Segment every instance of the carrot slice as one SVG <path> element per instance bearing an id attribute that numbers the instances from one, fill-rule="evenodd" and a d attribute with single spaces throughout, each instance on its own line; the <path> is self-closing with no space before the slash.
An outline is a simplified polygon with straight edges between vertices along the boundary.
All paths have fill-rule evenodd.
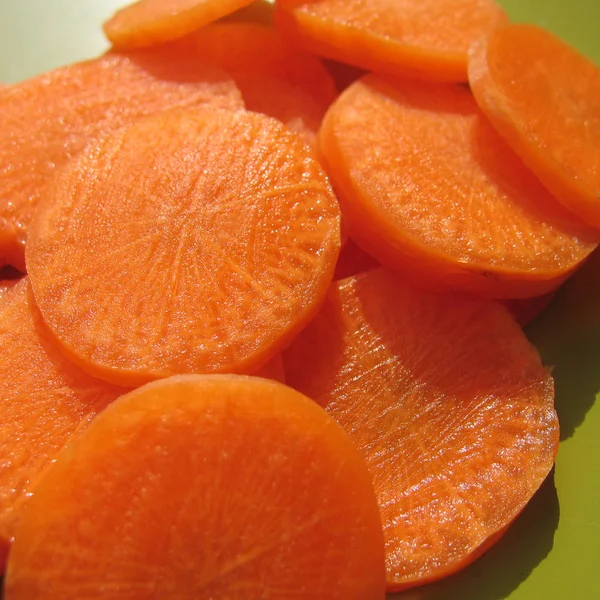
<path id="1" fill-rule="evenodd" d="M 600 69 L 591 61 L 551 33 L 533 25 L 516 24 L 496 29 L 486 41 L 473 48 L 469 68 L 469 80 L 476 99 L 483 111 L 500 133 L 527 165 L 564 206 L 592 225 L 600 228 Z"/>
<path id="2" fill-rule="evenodd" d="M 462 82 L 467 80 L 468 51 L 472 43 L 506 21 L 506 16 L 502 8 L 493 0 L 401 0 L 394 2 L 387 0 L 277 0 L 276 23 L 285 38 L 316 54 L 376 72 L 440 81 Z"/>
<path id="3" fill-rule="evenodd" d="M 382 268 L 334 284 L 322 311 L 298 338 L 284 356 L 288 384 L 313 398 L 347 430 L 366 458 L 379 500 L 386 542 L 388 590 L 397 590 L 439 579 L 466 565 L 488 547 L 520 512 L 552 468 L 559 441 L 558 419 L 553 406 L 553 383 L 537 353 L 505 309 L 497 303 L 454 294 L 436 294 L 409 287 L 392 272 Z"/>
<path id="4" fill-rule="evenodd" d="M 108 54 L 96 59 L 62 68 L 10 87 L 0 94 L 0 233 L 0 265 L 11 264 L 24 271 L 24 248 L 27 226 L 36 207 L 44 185 L 56 170 L 71 159 L 91 141 L 104 132 L 117 129 L 143 116 L 179 106 L 190 106 L 213 103 L 225 108 L 243 108 L 241 97 L 232 79 L 218 67 L 191 53 L 184 55 L 174 46 L 127 54 Z"/>
<path id="5" fill-rule="evenodd" d="M 232 76 L 241 92 L 247 109 L 269 115 L 279 120 L 302 137 L 305 142 L 316 148 L 317 133 L 327 109 L 337 95 L 334 82 L 324 65 L 315 57 L 289 48 L 272 28 L 256 23 L 231 23 L 222 23 L 206 27 L 181 41 L 182 45 L 187 44 L 221 66 Z"/>
<path id="6" fill-rule="evenodd" d="M 331 281 L 340 246 L 340 214 L 338 202 L 319 164 L 298 137 L 273 119 L 254 112 L 206 109 L 172 111 L 144 119 L 89 147 L 54 180 L 31 225 L 27 262 L 37 304 L 61 347 L 71 359 L 92 374 L 123 385 L 134 385 L 178 373 L 225 372 L 254 372 L 281 351 L 316 313 Z"/>
<path id="7" fill-rule="evenodd" d="M 420 284 L 436 287 L 453 287 L 495 297 L 522 297 L 540 295 L 558 287 L 596 246 L 599 235 L 557 203 L 490 126 L 477 107 L 468 89 L 461 85 L 424 83 L 399 80 L 387 81 L 374 75 L 368 75 L 347 89 L 330 109 L 323 123 L 319 140 L 322 155 L 339 197 L 350 236 L 364 249 L 383 264 L 399 270 Z"/>
<path id="8" fill-rule="evenodd" d="M 177 39 L 251 4 L 255 0 L 139 0 L 117 11 L 110 19 L 105 22 L 103 28 L 106 36 L 116 49 L 128 50 L 156 45 Z"/>
<path id="9" fill-rule="evenodd" d="M 314 402 L 281 384 L 261 379 L 227 375 L 188 375 L 155 382 L 122 397 L 98 416 L 82 436 L 69 445 L 47 472 L 27 506 L 11 553 L 5 585 L 7 600 L 77 599 L 86 598 L 145 600 L 197 598 L 286 600 L 292 597 L 349 600 L 383 600 L 385 587 L 383 535 L 376 500 L 365 462 L 345 432 Z"/>
<path id="10" fill-rule="evenodd" d="M 92 378 L 64 359 L 53 346 L 43 326 L 38 312 L 28 296 L 28 282 L 26 278 L 16 284 L 0 301 L 0 399 L 0 449 L 2 447 L 0 477 L 0 574 L 4 570 L 7 553 L 23 508 L 39 476 L 54 459 L 70 437 L 87 426 L 93 416 L 126 390 Z"/>

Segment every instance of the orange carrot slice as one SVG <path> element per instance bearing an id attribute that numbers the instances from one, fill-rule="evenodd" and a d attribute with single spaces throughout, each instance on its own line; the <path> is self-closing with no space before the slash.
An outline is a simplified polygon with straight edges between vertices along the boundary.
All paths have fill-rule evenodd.
<path id="1" fill-rule="evenodd" d="M 301 47 L 320 55 L 372 71 L 439 81 L 463 82 L 467 80 L 468 52 L 471 44 L 507 20 L 502 8 L 493 0 L 401 0 L 393 2 L 386 0 L 277 0 L 276 22 L 284 38 L 292 40 Z"/>
<path id="2" fill-rule="evenodd" d="M 139 0 L 117 11 L 104 25 L 104 32 L 115 48 L 128 50 L 156 45 L 177 39 L 251 4 L 255 0 Z"/>
<path id="3" fill-rule="evenodd" d="M 129 599 L 238 598 L 246 600 L 304 598 L 358 600 L 383 600 L 385 587 L 384 552 L 380 518 L 369 474 L 362 458 L 345 432 L 317 404 L 286 386 L 261 379 L 227 375 L 189 375 L 152 383 L 119 399 L 96 418 L 87 431 L 65 449 L 46 474 L 26 508 L 10 557 L 5 585 L 7 600 L 23 600 L 101 598 L 105 600 Z"/>
<path id="4" fill-rule="evenodd" d="M 93 416 L 126 390 L 94 379 L 61 357 L 50 341 L 37 311 L 28 296 L 28 283 L 26 277 L 4 295 L 0 302 L 0 408 L 0 445 L 2 449 L 0 475 L 0 573 L 4 571 L 6 556 L 23 508 L 38 478 L 72 436 L 87 427 Z"/>
<path id="5" fill-rule="evenodd" d="M 592 225 L 600 228 L 600 69 L 590 60 L 549 32 L 533 25 L 515 24 L 496 29 L 486 41 L 473 48 L 469 69 L 469 80 L 477 102 L 495 127 L 527 165 L 564 206 Z"/>
<path id="6" fill-rule="evenodd" d="M 338 202 L 319 164 L 298 137 L 275 120 L 254 112 L 207 109 L 172 111 L 142 120 L 89 147 L 54 180 L 32 223 L 26 259 L 37 304 L 63 351 L 76 363 L 94 375 L 127 386 L 178 373 L 225 372 L 254 372 L 281 351 L 316 313 L 331 281 L 340 246 L 340 215 Z"/>
<path id="7" fill-rule="evenodd" d="M 461 85 L 421 83 L 400 80 L 386 81 L 374 75 L 368 75 L 344 91 L 328 112 L 320 133 L 320 150 L 341 202 L 345 221 L 351 237 L 364 249 L 383 264 L 399 270 L 420 284 L 435 287 L 452 287 L 495 297 L 524 297 L 543 294 L 559 286 L 596 246 L 599 235 L 557 203 L 490 126 L 477 107 L 468 89 Z"/>
<path id="8" fill-rule="evenodd" d="M 272 28 L 257 23 L 233 22 L 208 26 L 181 41 L 182 46 L 186 44 L 221 66 L 232 76 L 241 92 L 247 109 L 269 115 L 279 120 L 302 137 L 305 142 L 316 148 L 317 133 L 327 109 L 337 95 L 334 82 L 324 65 L 315 57 L 288 47 Z"/>
<path id="9" fill-rule="evenodd" d="M 348 431 L 367 460 L 380 503 L 386 544 L 388 590 L 397 590 L 434 580 L 450 574 L 472 561 L 502 533 L 533 495 L 551 469 L 559 442 L 558 420 L 553 405 L 553 383 L 535 350 L 503 307 L 495 302 L 426 292 L 408 286 L 392 272 L 382 268 L 334 284 L 322 311 L 285 353 L 287 383 L 313 398 Z"/>
<path id="10" fill-rule="evenodd" d="M 104 132 L 117 129 L 142 116 L 179 106 L 191 106 L 214 103 L 224 108 L 244 108 L 240 94 L 231 78 L 219 68 L 190 53 L 183 55 L 173 46 L 127 54 L 108 54 L 97 59 L 62 68 L 10 87 L 0 95 L 0 235 L 0 265 L 11 264 L 24 271 L 24 247 L 27 227 L 46 182 L 58 168 L 70 160 L 90 142 Z"/>

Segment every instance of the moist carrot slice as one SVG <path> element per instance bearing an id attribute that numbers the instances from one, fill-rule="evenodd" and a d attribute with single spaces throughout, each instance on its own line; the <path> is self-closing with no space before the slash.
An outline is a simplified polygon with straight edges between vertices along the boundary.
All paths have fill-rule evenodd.
<path id="1" fill-rule="evenodd" d="M 0 486 L 0 573 L 4 571 L 6 556 L 23 508 L 39 476 L 54 459 L 69 439 L 88 425 L 93 416 L 126 390 L 92 378 L 62 357 L 53 345 L 37 311 L 28 294 L 28 282 L 26 277 L 0 298 L 0 444 L 1 451 Z"/>
<path id="2" fill-rule="evenodd" d="M 94 375 L 126 386 L 178 373 L 227 372 L 254 372 L 279 353 L 317 312 L 332 279 L 340 245 L 340 212 L 338 202 L 319 163 L 298 137 L 274 119 L 256 113 L 205 108 L 167 112 L 139 121 L 93 145 L 68 165 L 47 189 L 47 197 L 32 221 L 27 254 L 28 269 L 37 304 L 63 351 L 77 364 Z"/>
<path id="3" fill-rule="evenodd" d="M 93 60 L 65 67 L 9 87 L 0 94 L 0 240 L 0 265 L 11 264 L 24 271 L 24 248 L 28 224 L 40 198 L 44 185 L 55 172 L 103 132 L 114 130 L 143 116 L 175 107 L 214 103 L 224 108 L 243 108 L 242 99 L 233 81 L 224 71 L 190 52 L 183 56 L 175 46 L 123 54 L 108 54 Z"/>
<path id="4" fill-rule="evenodd" d="M 515 24 L 496 29 L 486 41 L 474 46 L 469 65 L 469 81 L 478 104 L 497 130 L 528 166 L 565 207 L 595 227 L 600 227 L 600 69 L 591 61 L 551 33 L 533 25 Z"/>
<path id="5" fill-rule="evenodd" d="M 367 460 L 380 505 L 385 534 L 388 590 L 397 590 L 439 579 L 466 565 L 487 548 L 519 513 L 551 470 L 559 440 L 558 420 L 553 405 L 553 381 L 519 327 L 499 303 L 455 294 L 437 294 L 410 287 L 391 271 L 382 268 L 335 283 L 320 314 L 294 342 L 284 357 L 288 384 L 313 398 L 347 430 Z"/>
<path id="6" fill-rule="evenodd" d="M 369 270 L 381 266 L 377 260 L 357 246 L 350 238 L 342 247 L 336 266 L 334 276 L 334 280 L 340 280 Z"/>
<path id="7" fill-rule="evenodd" d="M 327 109 L 337 95 L 334 83 L 326 68 L 317 58 L 290 48 L 277 34 L 274 29 L 257 23 L 233 22 L 209 25 L 181 41 L 182 46 L 187 44 L 221 66 L 232 76 L 241 92 L 246 108 L 276 118 L 301 136 L 304 142 L 316 148 L 317 133 Z"/>
<path id="8" fill-rule="evenodd" d="M 65 449 L 40 482 L 25 511 L 10 556 L 5 585 L 7 600 L 76 599 L 156 599 L 211 598 L 284 600 L 292 597 L 349 600 L 383 600 L 385 587 L 383 536 L 376 499 L 364 460 L 345 432 L 314 402 L 282 384 L 261 379 L 227 375 L 187 375 L 154 382 L 120 398 L 95 419 L 87 431 Z"/>
<path id="9" fill-rule="evenodd" d="M 199 49 L 203 55 L 218 64 L 235 78 L 242 76 L 267 76 L 271 78 L 286 81 L 310 94 L 322 104 L 328 105 L 338 96 L 334 81 L 326 68 L 319 59 L 292 46 L 272 28 L 259 23 L 239 22 L 229 22 L 210 25 L 180 41 L 183 47 L 190 46 L 193 50 Z"/>
<path id="10" fill-rule="evenodd" d="M 300 47 L 320 55 L 372 71 L 429 80 L 459 82 L 467 81 L 468 52 L 471 44 L 507 20 L 502 8 L 493 0 L 402 0 L 394 2 L 387 0 L 277 0 L 276 23 L 285 38 L 293 41 Z"/>
<path id="11" fill-rule="evenodd" d="M 151 46 L 175 40 L 251 4 L 254 0 L 139 0 L 117 11 L 110 19 L 105 22 L 103 28 L 106 36 L 116 49 L 127 50 Z"/>
<path id="12" fill-rule="evenodd" d="M 477 107 L 468 89 L 461 85 L 385 80 L 375 75 L 368 75 L 347 89 L 328 111 L 319 134 L 320 150 L 339 197 L 349 234 L 362 248 L 382 263 L 398 270 L 419 284 L 440 288 L 448 286 L 484 295 L 500 297 L 523 297 L 540 295 L 558 287 L 596 246 L 599 235 L 557 203 L 492 128 Z"/>

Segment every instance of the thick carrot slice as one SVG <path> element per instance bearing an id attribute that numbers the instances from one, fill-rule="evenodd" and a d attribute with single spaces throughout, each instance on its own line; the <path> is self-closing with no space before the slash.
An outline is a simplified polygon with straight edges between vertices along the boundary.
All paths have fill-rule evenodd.
<path id="1" fill-rule="evenodd" d="M 209 109 L 172 111 L 142 120 L 88 148 L 54 180 L 31 225 L 27 262 L 37 304 L 61 347 L 73 361 L 95 375 L 127 386 L 178 373 L 225 372 L 254 372 L 281 351 L 317 312 L 331 282 L 340 246 L 340 215 L 338 202 L 321 167 L 298 137 L 274 119 L 252 112 Z"/>
<path id="2" fill-rule="evenodd" d="M 100 414 L 82 436 L 69 445 L 47 472 L 27 506 L 9 560 L 5 586 L 7 600 L 78 599 L 151 600 L 197 598 L 244 600 L 299 598 L 321 600 L 383 600 L 385 587 L 383 538 L 378 508 L 369 474 L 361 456 L 345 432 L 314 402 L 281 384 L 261 379 L 227 375 L 190 375 L 154 382 L 121 398 Z"/>
<path id="3" fill-rule="evenodd" d="M 151 46 L 175 40 L 251 4 L 255 0 L 139 0 L 116 12 L 104 25 L 104 32 L 115 48 L 127 50 Z"/>
<path id="4" fill-rule="evenodd" d="M 335 280 L 343 279 L 369 270 L 381 266 L 378 261 L 359 247 L 350 238 L 344 245 L 339 256 L 334 275 Z"/>
<path id="5" fill-rule="evenodd" d="M 600 69 L 590 60 L 547 31 L 533 25 L 515 24 L 496 29 L 486 41 L 473 48 L 469 68 L 469 80 L 476 99 L 483 111 L 500 133 L 529 167 L 564 206 L 594 226 L 600 227 Z"/>
<path id="6" fill-rule="evenodd" d="M 289 48 L 272 28 L 257 23 L 233 22 L 208 26 L 181 41 L 182 46 L 188 44 L 208 58 L 221 66 L 232 76 L 241 92 L 247 109 L 269 115 L 281 121 L 301 136 L 305 142 L 315 147 L 318 130 L 327 109 L 337 95 L 334 82 L 323 64 L 316 57 Z"/>
<path id="7" fill-rule="evenodd" d="M 241 97 L 232 79 L 218 67 L 191 53 L 183 55 L 174 46 L 126 54 L 108 54 L 97 59 L 68 66 L 10 87 L 0 94 L 0 233 L 0 265 L 11 264 L 24 271 L 24 246 L 26 239 L 26 229 L 46 182 L 59 167 L 66 163 L 101 133 L 119 128 L 142 116 L 179 106 L 190 106 L 215 103 L 224 108 L 243 108 Z"/>
<path id="8" fill-rule="evenodd" d="M 7 552 L 23 508 L 40 474 L 51 463 L 70 437 L 87 427 L 93 416 L 126 390 L 92 378 L 62 358 L 49 339 L 38 313 L 28 296 L 28 283 L 26 278 L 17 284 L 0 299 L 0 444 L 0 574 L 4 570 Z"/>
<path id="9" fill-rule="evenodd" d="M 452 287 L 496 297 L 524 297 L 543 294 L 557 287 L 596 246 L 599 235 L 557 203 L 490 126 L 477 107 L 468 89 L 461 85 L 421 83 L 400 80 L 386 81 L 374 75 L 368 75 L 344 91 L 328 112 L 320 133 L 320 149 L 339 196 L 350 236 L 363 248 L 383 264 L 398 269 L 420 284 L 438 287 Z"/>
<path id="10" fill-rule="evenodd" d="M 386 541 L 388 589 L 396 590 L 438 579 L 466 565 L 488 547 L 520 512 L 551 469 L 558 446 L 558 419 L 553 407 L 553 383 L 533 347 L 503 307 L 493 301 L 425 292 L 408 286 L 392 272 L 382 268 L 334 284 L 322 311 L 284 354 L 288 384 L 315 399 L 347 430 L 366 457 L 380 503 Z"/>
<path id="11" fill-rule="evenodd" d="M 471 44 L 507 20 L 502 8 L 493 0 L 380 0 L 277 0 L 276 22 L 285 38 L 314 53 L 371 71 L 438 81 L 462 82 L 467 80 L 468 52 Z"/>
<path id="12" fill-rule="evenodd" d="M 215 24 L 204 28 L 180 41 L 183 46 L 191 45 L 192 49 L 198 48 L 202 54 L 218 64 L 235 78 L 244 75 L 264 76 L 289 82 L 296 87 L 304 90 L 325 105 L 329 105 L 337 96 L 337 92 L 334 81 L 325 66 L 316 57 L 292 47 L 272 28 L 261 24 L 241 22 Z"/>

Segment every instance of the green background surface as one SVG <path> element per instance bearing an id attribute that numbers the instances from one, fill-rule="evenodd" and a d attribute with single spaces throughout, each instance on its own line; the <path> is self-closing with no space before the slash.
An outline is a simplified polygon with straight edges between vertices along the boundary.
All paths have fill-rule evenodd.
<path id="1" fill-rule="evenodd" d="M 482 558 L 460 573 L 440 583 L 395 595 L 396 600 L 460 599 L 465 600 L 551 600 L 555 599 L 600 600 L 600 402 L 596 401 L 600 391 L 600 254 L 596 253 L 568 284 L 561 289 L 548 309 L 526 331 L 539 350 L 545 364 L 552 367 L 556 383 L 556 401 L 561 423 L 561 445 L 554 472 L 503 539 Z M 13 82 L 74 60 L 90 57 L 106 48 L 99 24 L 124 2 L 120 0 L 0 0 L 0 81 Z M 552 30 L 600 64 L 600 0 L 502 0 L 514 20 L 534 22 Z"/>

